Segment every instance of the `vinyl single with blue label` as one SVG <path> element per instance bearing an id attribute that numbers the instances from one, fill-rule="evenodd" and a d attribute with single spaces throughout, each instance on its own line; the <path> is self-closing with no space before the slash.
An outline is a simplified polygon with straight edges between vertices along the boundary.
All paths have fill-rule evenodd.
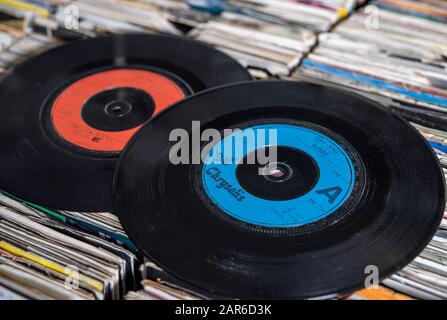
<path id="1" fill-rule="evenodd" d="M 240 83 L 212 89 L 190 97 L 159 114 L 133 137 L 121 155 L 115 174 L 114 193 L 115 209 L 126 231 L 141 251 L 164 270 L 192 288 L 214 297 L 256 299 L 285 299 L 310 298 L 347 293 L 363 287 L 372 265 L 378 268 L 380 279 L 386 278 L 413 260 L 428 243 L 442 219 L 445 202 L 443 173 L 434 152 L 420 134 L 405 121 L 373 101 L 335 89 L 306 83 L 282 81 L 260 81 Z"/>
<path id="2" fill-rule="evenodd" d="M 317 221 L 332 214 L 343 205 L 350 196 L 354 188 L 355 180 L 354 160 L 340 144 L 328 136 L 327 132 L 321 128 L 306 123 L 298 124 L 278 124 L 253 125 L 226 137 L 211 149 L 202 168 L 202 182 L 206 193 L 221 210 L 236 219 L 259 226 L 279 228 L 300 226 Z M 232 150 L 237 149 L 235 145 L 250 131 L 256 136 L 261 132 L 275 132 L 276 137 L 274 146 L 268 141 L 249 141 L 237 157 Z M 276 148 L 277 158 L 275 162 L 262 164 L 256 163 L 248 163 L 251 154 L 255 155 L 266 148 Z M 221 160 L 222 151 L 227 145 L 231 148 L 233 158 L 227 163 Z M 241 190 L 236 197 L 233 190 Z"/>

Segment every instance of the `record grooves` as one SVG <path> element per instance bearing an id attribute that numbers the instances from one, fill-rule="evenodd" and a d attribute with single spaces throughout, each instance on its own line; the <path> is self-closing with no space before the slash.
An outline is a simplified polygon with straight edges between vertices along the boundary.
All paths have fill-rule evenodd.
<path id="1" fill-rule="evenodd" d="M 218 295 L 234 298 L 308 298 L 347 292 L 364 287 L 367 266 L 377 266 L 380 279 L 384 279 L 413 260 L 430 240 L 442 218 L 445 204 L 445 191 L 443 175 L 437 158 L 422 136 L 406 122 L 372 101 L 334 89 L 310 84 L 280 81 L 264 81 L 231 85 L 205 91 L 180 102 L 156 117 L 133 137 L 120 157 L 114 183 L 115 210 L 131 238 L 149 258 L 181 280 Z M 257 177 L 258 163 L 241 166 L 239 161 L 253 151 L 264 147 L 247 143 L 247 150 L 227 163 L 208 161 L 198 164 L 172 164 L 169 160 L 170 149 L 176 144 L 169 140 L 169 133 L 176 128 L 185 128 L 191 134 L 191 121 L 200 121 L 202 128 L 243 128 L 238 132 L 228 135 L 205 152 L 208 160 L 223 156 L 213 150 L 248 129 L 276 128 L 278 136 L 278 167 L 267 177 Z"/>
<path id="2" fill-rule="evenodd" d="M 191 40 L 167 36 L 145 35 L 118 35 L 80 41 L 51 50 L 16 67 L 2 79 L 0 89 L 2 116 L 0 120 L 0 171 L 0 188 L 25 200 L 55 209 L 78 211 L 112 211 L 111 184 L 117 157 L 133 134 L 154 115 L 183 98 L 196 92 L 222 84 L 251 79 L 247 71 L 230 57 L 204 44 Z"/>

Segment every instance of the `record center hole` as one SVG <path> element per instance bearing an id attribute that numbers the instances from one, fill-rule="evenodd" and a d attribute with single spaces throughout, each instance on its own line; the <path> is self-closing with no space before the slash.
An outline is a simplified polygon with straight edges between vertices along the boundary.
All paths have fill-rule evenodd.
<path id="1" fill-rule="evenodd" d="M 284 176 L 285 174 L 285 172 L 278 168 L 274 169 L 271 169 L 269 173 L 269 175 L 270 175 L 276 178 L 280 178 Z"/>
<path id="2" fill-rule="evenodd" d="M 105 106 L 105 110 L 106 114 L 107 114 L 114 117 L 122 117 L 128 115 L 132 110 L 132 105 L 128 102 L 123 100 L 123 101 L 116 100 L 109 103 Z"/>
<path id="3" fill-rule="evenodd" d="M 266 166 L 262 169 L 264 177 L 269 180 L 273 182 L 282 182 L 288 180 L 292 175 L 293 170 L 292 169 L 288 164 L 284 163 L 273 163 Z"/>

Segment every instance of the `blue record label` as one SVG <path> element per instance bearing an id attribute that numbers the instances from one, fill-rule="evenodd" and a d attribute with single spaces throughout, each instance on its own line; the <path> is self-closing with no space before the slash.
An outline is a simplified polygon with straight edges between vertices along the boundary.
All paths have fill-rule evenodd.
<path id="1" fill-rule="evenodd" d="M 232 133 L 224 138 L 210 149 L 203 165 L 201 177 L 205 192 L 214 204 L 220 208 L 223 212 L 238 220 L 258 226 L 278 228 L 295 227 L 315 222 L 330 215 L 342 206 L 352 193 L 355 182 L 355 174 L 353 162 L 342 146 L 331 138 L 313 128 L 298 125 L 274 124 L 268 124 L 249 127 Z M 247 134 L 246 130 L 257 133 L 261 130 L 266 135 L 273 130 L 276 134 L 275 145 L 297 149 L 311 158 L 318 168 L 319 174 L 315 183 L 309 191 L 302 195 L 292 199 L 284 200 L 271 200 L 258 197 L 246 190 L 240 183 L 236 174 L 237 168 L 247 155 L 255 151 L 272 145 L 269 139 L 243 139 Z M 222 155 L 226 155 L 230 145 L 233 150 L 231 154 L 231 159 L 222 159 Z M 242 149 L 237 144 L 244 140 L 242 152 L 233 152 L 237 148 Z"/>

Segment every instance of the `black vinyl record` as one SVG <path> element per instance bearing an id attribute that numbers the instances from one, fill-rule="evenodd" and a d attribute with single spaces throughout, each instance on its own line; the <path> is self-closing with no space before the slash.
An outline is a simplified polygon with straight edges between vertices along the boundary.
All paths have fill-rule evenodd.
<path id="1" fill-rule="evenodd" d="M 191 40 L 167 36 L 145 35 L 118 35 L 80 41 L 51 50 L 16 67 L 0 82 L 0 106 L 2 114 L 0 121 L 0 189 L 31 202 L 52 208 L 76 211 L 110 211 L 112 207 L 112 183 L 115 164 L 120 152 L 133 134 L 154 115 L 174 103 L 196 92 L 219 85 L 250 79 L 248 72 L 230 57 L 204 44 Z"/>
<path id="2" fill-rule="evenodd" d="M 166 270 L 186 282 L 215 294 L 235 298 L 308 298 L 343 293 L 363 287 L 373 269 L 381 280 L 408 264 L 429 242 L 442 218 L 445 202 L 443 174 L 434 153 L 420 134 L 406 122 L 379 105 L 364 98 L 326 87 L 296 82 L 268 81 L 236 84 L 205 91 L 187 99 L 158 115 L 132 138 L 119 160 L 114 183 L 115 211 L 119 216 L 127 233 L 145 254 Z M 190 163 L 175 164 L 172 157 L 180 151 L 179 146 L 192 145 L 199 129 L 191 126 L 193 121 L 200 121 L 201 131 L 212 128 L 220 132 L 229 128 L 239 128 L 208 145 L 205 138 L 199 146 L 205 156 L 201 162 L 191 161 L 199 151 L 189 150 Z M 226 154 L 219 151 L 228 139 L 264 129 L 275 129 L 277 139 L 254 143 L 246 142 L 247 148 L 227 160 Z M 256 159 L 250 163 L 243 161 L 252 151 L 277 145 L 276 165 L 272 171 Z M 184 129 L 188 134 L 188 143 L 170 138 L 175 129 Z"/>

